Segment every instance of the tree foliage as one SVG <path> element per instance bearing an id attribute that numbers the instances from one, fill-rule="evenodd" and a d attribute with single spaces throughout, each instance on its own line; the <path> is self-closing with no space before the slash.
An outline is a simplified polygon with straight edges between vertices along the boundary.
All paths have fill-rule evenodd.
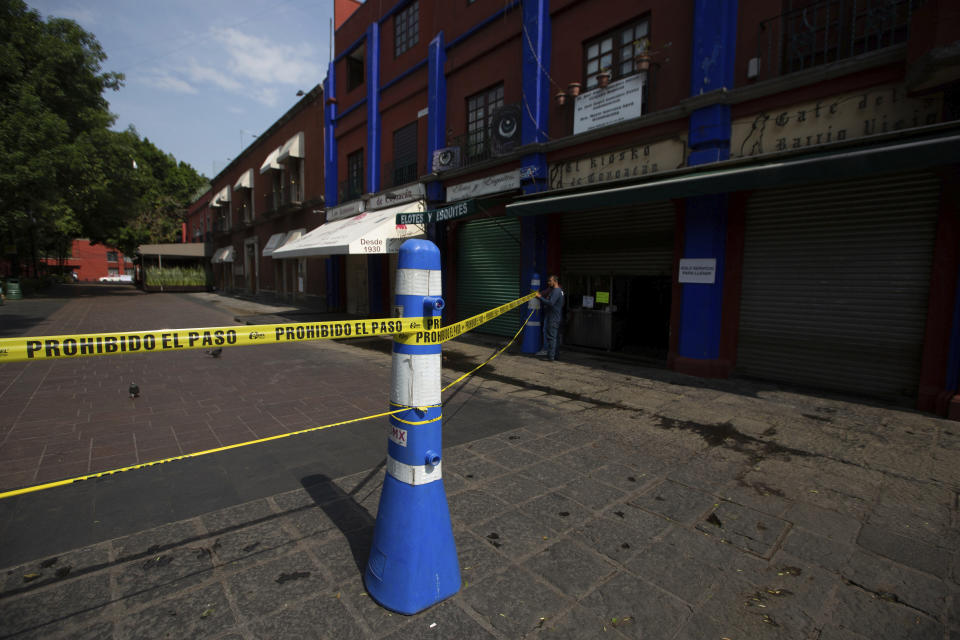
<path id="1" fill-rule="evenodd" d="M 0 244 L 16 246 L 18 256 L 64 255 L 73 238 L 85 237 L 115 246 L 130 254 L 138 243 L 172 241 L 190 197 L 206 180 L 189 166 L 160 151 L 148 139 L 141 139 L 133 128 L 120 132 L 109 130 L 114 121 L 105 93 L 121 89 L 124 75 L 100 69 L 106 55 L 94 36 L 71 20 L 58 18 L 43 19 L 20 0 L 0 0 Z"/>

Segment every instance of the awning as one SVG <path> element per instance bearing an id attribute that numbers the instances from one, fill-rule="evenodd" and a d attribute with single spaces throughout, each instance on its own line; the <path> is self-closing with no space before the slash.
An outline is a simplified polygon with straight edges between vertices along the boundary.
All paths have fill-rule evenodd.
<path id="1" fill-rule="evenodd" d="M 230 201 L 230 196 L 231 190 L 229 185 L 222 188 L 211 200 L 211 206 L 221 206 L 226 203 Z"/>
<path id="2" fill-rule="evenodd" d="M 940 165 L 960 163 L 960 135 L 953 126 L 951 131 L 935 137 L 854 147 L 848 143 L 842 144 L 840 149 L 802 154 L 786 152 L 719 163 L 711 169 L 695 167 L 660 173 L 641 182 L 603 188 L 564 190 L 535 197 L 519 198 L 506 206 L 506 212 L 514 216 L 550 213 L 581 212 L 596 209 L 620 207 L 669 199 L 775 187 L 794 186 L 818 182 L 854 178 L 886 173 L 918 170 Z M 902 140 L 905 132 L 897 132 Z M 936 126 L 923 129 L 945 128 Z"/>
<path id="3" fill-rule="evenodd" d="M 219 263 L 228 262 L 233 263 L 235 251 L 233 246 L 227 246 L 229 247 L 224 247 L 217 250 L 211 260 L 212 263 Z"/>
<path id="4" fill-rule="evenodd" d="M 137 254 L 144 256 L 183 257 L 192 257 L 201 258 L 207 255 L 207 243 L 168 243 L 166 244 L 151 244 L 139 245 L 137 249 Z"/>
<path id="5" fill-rule="evenodd" d="M 283 239 L 273 253 L 276 253 L 286 247 L 291 245 L 300 239 L 305 234 L 306 230 L 303 228 L 299 228 L 288 232 L 285 234 Z M 283 258 L 286 256 L 280 255 L 273 255 L 274 258 Z"/>
<path id="6" fill-rule="evenodd" d="M 402 242 L 408 238 L 424 236 L 423 228 L 410 225 L 396 225 L 395 218 L 397 214 L 408 213 L 425 210 L 425 204 L 422 200 L 382 210 L 364 213 L 348 218 L 326 223 L 306 234 L 298 240 L 284 245 L 283 248 L 274 252 L 273 258 L 285 258 L 324 255 L 397 253 Z"/>
<path id="7" fill-rule="evenodd" d="M 280 149 L 277 159 L 278 162 L 283 162 L 290 157 L 299 158 L 304 158 L 304 134 L 301 130 L 287 141 Z"/>
<path id="8" fill-rule="evenodd" d="M 281 167 L 277 161 L 280 150 L 279 146 L 278 148 L 272 151 L 266 158 L 260 168 L 260 175 L 264 174 L 271 170 L 281 170 Z"/>
<path id="9" fill-rule="evenodd" d="M 248 169 L 242 174 L 233 186 L 234 191 L 242 189 L 252 189 L 254 182 L 254 178 L 253 169 Z"/>
<path id="10" fill-rule="evenodd" d="M 273 253 L 283 242 L 286 237 L 286 233 L 282 232 L 271 235 L 262 252 L 262 256 L 266 257 L 270 257 Z"/>

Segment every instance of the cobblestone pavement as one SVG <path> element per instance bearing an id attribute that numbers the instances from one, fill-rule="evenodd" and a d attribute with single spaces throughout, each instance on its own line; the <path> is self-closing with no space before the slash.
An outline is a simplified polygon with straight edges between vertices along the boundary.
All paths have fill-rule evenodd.
<path id="1" fill-rule="evenodd" d="M 416 616 L 391 615 L 368 598 L 362 580 L 384 470 L 376 463 L 344 476 L 318 471 L 299 477 L 299 487 L 23 562 L 0 572 L 0 636 L 23 638 L 496 638 L 793 639 L 960 639 L 960 525 L 958 511 L 960 431 L 955 423 L 900 408 L 739 380 L 709 381 L 580 353 L 564 353 L 556 364 L 508 352 L 454 391 L 445 411 L 445 425 L 460 415 L 489 416 L 502 423 L 485 436 L 445 447 L 444 477 L 464 583 L 458 595 Z M 446 381 L 491 354 L 491 345 L 461 341 L 445 344 Z M 382 345 L 322 344 L 316 348 L 388 367 Z M 287 311 L 227 299 L 203 301 L 239 315 L 283 315 Z M 45 496 L 52 509 L 61 502 L 55 489 Z M 119 475 L 111 483 L 134 482 Z"/>

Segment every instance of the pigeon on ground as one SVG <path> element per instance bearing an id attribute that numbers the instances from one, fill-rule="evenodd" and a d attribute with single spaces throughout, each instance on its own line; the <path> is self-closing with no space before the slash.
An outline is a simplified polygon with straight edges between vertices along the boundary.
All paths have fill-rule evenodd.
<path id="1" fill-rule="evenodd" d="M 222 347 L 218 347 L 216 348 L 211 350 L 207 350 L 206 353 L 215 358 L 217 358 L 221 355 L 222 351 Z"/>
<path id="2" fill-rule="evenodd" d="M 140 392 L 139 388 L 137 384 L 133 382 L 130 383 L 129 390 L 130 397 L 131 399 L 139 397 Z"/>

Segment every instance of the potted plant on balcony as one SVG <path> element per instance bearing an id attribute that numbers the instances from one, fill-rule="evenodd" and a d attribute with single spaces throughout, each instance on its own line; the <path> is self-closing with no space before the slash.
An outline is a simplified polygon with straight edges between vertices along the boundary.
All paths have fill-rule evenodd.
<path id="1" fill-rule="evenodd" d="M 610 81 L 611 77 L 611 73 L 609 67 L 607 67 L 602 69 L 596 76 L 597 82 L 599 88 L 603 88 L 607 87 Z"/>
<path id="2" fill-rule="evenodd" d="M 645 37 L 633 42 L 634 48 L 634 64 L 637 71 L 645 71 L 649 70 L 652 58 L 652 53 L 649 38 Z"/>

